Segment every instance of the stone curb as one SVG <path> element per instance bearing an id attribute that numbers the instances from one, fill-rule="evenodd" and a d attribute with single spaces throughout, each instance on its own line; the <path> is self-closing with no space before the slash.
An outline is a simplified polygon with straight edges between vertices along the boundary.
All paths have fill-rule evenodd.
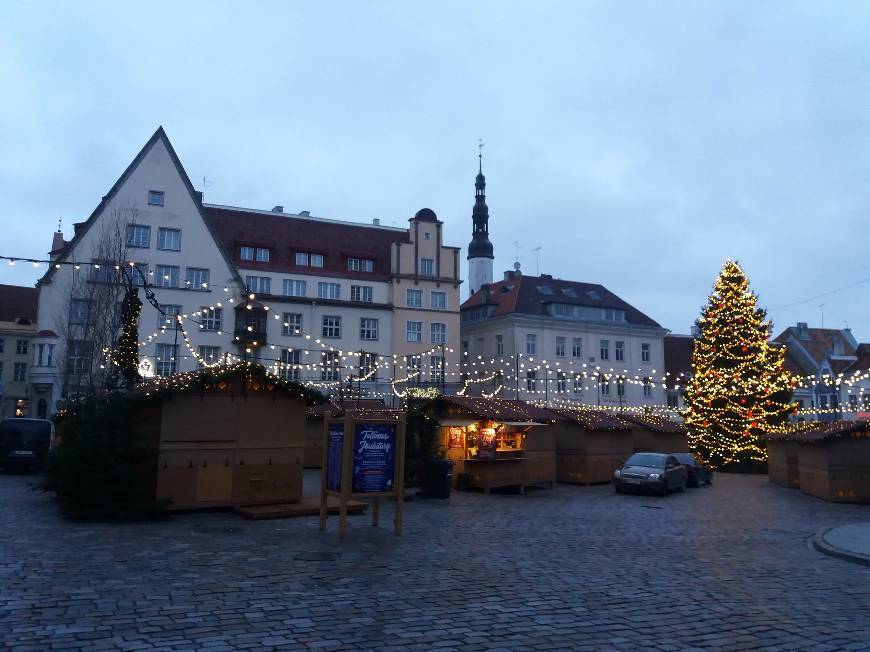
<path id="1" fill-rule="evenodd" d="M 828 528 L 817 532 L 813 538 L 813 546 L 818 552 L 847 561 L 863 565 L 870 567 L 870 556 L 846 550 L 832 545 L 825 540 L 825 534 L 836 528 Z"/>

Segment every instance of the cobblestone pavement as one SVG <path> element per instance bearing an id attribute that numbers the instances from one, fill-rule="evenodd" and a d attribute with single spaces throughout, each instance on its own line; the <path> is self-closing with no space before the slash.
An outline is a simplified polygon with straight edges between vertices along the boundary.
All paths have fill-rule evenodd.
<path id="1" fill-rule="evenodd" d="M 610 487 L 561 486 L 524 495 L 454 494 L 449 502 L 415 501 L 406 505 L 404 537 L 371 527 L 367 516 L 352 517 L 348 539 L 339 542 L 333 517 L 326 533 L 318 532 L 316 518 L 248 523 L 226 512 L 179 515 L 165 523 L 115 526 L 72 524 L 61 519 L 50 496 L 29 490 L 33 478 L 0 475 L 0 645 L 20 649 L 338 649 L 419 650 L 740 649 L 800 650 L 870 649 L 870 569 L 814 552 L 809 540 L 818 529 L 868 519 L 870 507 L 831 504 L 768 483 L 765 477 L 718 475 L 714 485 L 665 498 L 615 495 Z M 382 510 L 382 523 L 391 523 L 391 509 Z"/>

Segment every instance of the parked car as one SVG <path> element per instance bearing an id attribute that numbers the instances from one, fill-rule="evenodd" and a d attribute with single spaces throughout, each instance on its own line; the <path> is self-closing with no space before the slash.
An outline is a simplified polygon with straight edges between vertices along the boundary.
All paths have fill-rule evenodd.
<path id="1" fill-rule="evenodd" d="M 46 465 L 52 437 L 52 422 L 46 419 L 24 418 L 5 418 L 0 421 L 0 466 L 10 470 L 21 470 L 37 471 L 42 470 Z"/>
<path id="2" fill-rule="evenodd" d="M 685 490 L 687 479 L 687 470 L 674 456 L 660 453 L 652 453 L 645 452 L 633 454 L 622 467 L 614 472 L 614 486 L 617 493 L 633 489 L 653 491 L 663 496 L 672 490 Z"/>
<path id="3" fill-rule="evenodd" d="M 712 484 L 713 477 L 713 473 L 710 468 L 705 466 L 691 453 L 673 453 L 672 456 L 685 466 L 687 471 L 687 485 L 693 487 L 699 487 L 703 484 Z"/>

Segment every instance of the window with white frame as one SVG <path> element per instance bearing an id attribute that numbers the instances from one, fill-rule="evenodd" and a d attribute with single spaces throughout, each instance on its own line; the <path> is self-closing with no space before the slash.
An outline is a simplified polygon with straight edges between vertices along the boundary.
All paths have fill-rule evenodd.
<path id="1" fill-rule="evenodd" d="M 375 318 L 364 318 L 360 318 L 360 339 L 365 340 L 378 340 L 379 334 L 379 321 Z"/>
<path id="2" fill-rule="evenodd" d="M 536 345 L 537 339 L 535 334 L 526 334 L 526 354 L 531 355 L 536 355 Z"/>
<path id="3" fill-rule="evenodd" d="M 615 361 L 624 361 L 624 352 L 625 354 L 624 345 L 624 341 L 615 341 Z"/>
<path id="4" fill-rule="evenodd" d="M 341 316 L 322 316 L 322 337 L 327 338 L 341 338 Z"/>
<path id="5" fill-rule="evenodd" d="M 582 338 L 574 337 L 572 340 L 572 357 L 577 358 L 582 358 L 583 354 Z"/>
<path id="6" fill-rule="evenodd" d="M 348 271 L 361 272 L 373 272 L 374 261 L 370 259 L 350 257 L 347 260 L 347 267 Z"/>
<path id="7" fill-rule="evenodd" d="M 165 195 L 164 191 L 154 190 L 149 190 L 148 195 L 148 205 L 153 206 L 164 207 Z"/>
<path id="8" fill-rule="evenodd" d="M 55 344 L 37 344 L 36 366 L 52 366 L 53 362 L 54 350 Z"/>
<path id="9" fill-rule="evenodd" d="M 373 301 L 373 288 L 369 286 L 351 285 L 351 301 L 364 302 L 369 303 Z"/>
<path id="10" fill-rule="evenodd" d="M 303 315 L 300 313 L 291 313 L 285 312 L 283 314 L 282 335 L 287 336 L 299 336 L 302 334 L 303 320 Z"/>
<path id="11" fill-rule="evenodd" d="M 334 351 L 323 351 L 321 355 L 321 381 L 340 381 L 340 357 L 338 352 Z"/>
<path id="12" fill-rule="evenodd" d="M 287 279 L 283 279 L 283 294 L 287 296 L 305 297 L 307 293 L 307 284 L 305 280 Z"/>
<path id="13" fill-rule="evenodd" d="M 445 377 L 444 372 L 444 359 L 439 355 L 432 355 L 430 358 L 430 380 L 433 382 L 439 383 L 443 382 Z"/>
<path id="14" fill-rule="evenodd" d="M 126 270 L 130 275 L 133 285 L 140 287 L 144 286 L 147 279 L 149 279 L 149 263 L 136 263 L 132 266 L 127 266 Z"/>
<path id="15" fill-rule="evenodd" d="M 378 357 L 376 353 L 363 352 L 360 356 L 358 364 L 358 376 L 363 380 L 368 381 L 372 381 L 376 379 L 377 358 Z"/>
<path id="16" fill-rule="evenodd" d="M 496 355 L 503 355 L 504 351 L 503 335 L 499 334 L 495 336 L 495 347 Z"/>
<path id="17" fill-rule="evenodd" d="M 430 326 L 431 343 L 436 344 L 444 344 L 447 340 L 447 323 L 442 323 L 432 322 Z"/>
<path id="18" fill-rule="evenodd" d="M 222 330 L 222 308 L 218 307 L 202 307 L 200 320 L 201 330 L 217 332 Z"/>
<path id="19" fill-rule="evenodd" d="M 92 260 L 93 264 L 90 273 L 90 281 L 101 283 L 116 283 L 119 279 L 119 272 L 114 265 L 108 262 L 100 260 Z"/>
<path id="20" fill-rule="evenodd" d="M 583 394 L 583 384 L 584 380 L 582 376 L 578 374 L 574 376 L 573 385 L 573 389 L 574 393 L 579 394 Z"/>
<path id="21" fill-rule="evenodd" d="M 161 250 L 176 251 L 180 251 L 181 247 L 181 230 L 177 229 L 160 227 L 158 230 L 158 237 L 157 248 Z"/>
<path id="22" fill-rule="evenodd" d="M 188 267 L 186 271 L 187 277 L 184 282 L 188 290 L 208 290 L 208 270 L 201 267 Z"/>
<path id="23" fill-rule="evenodd" d="M 534 369 L 527 372 L 526 376 L 527 392 L 535 392 L 537 387 L 537 373 Z"/>
<path id="24" fill-rule="evenodd" d="M 339 283 L 323 282 L 318 282 L 318 298 L 325 299 L 340 299 L 341 290 L 341 286 Z"/>
<path id="25" fill-rule="evenodd" d="M 600 360 L 604 361 L 605 360 L 609 360 L 609 340 L 603 339 L 600 342 Z"/>
<path id="26" fill-rule="evenodd" d="M 443 310 L 447 308 L 447 293 L 440 291 L 431 291 L 430 296 L 430 308 L 435 309 Z"/>
<path id="27" fill-rule="evenodd" d="M 616 383 L 617 394 L 620 398 L 625 396 L 625 379 L 622 377 L 618 377 Z"/>
<path id="28" fill-rule="evenodd" d="M 221 347 L 209 345 L 200 345 L 198 348 L 199 361 L 198 359 L 198 367 L 202 368 L 206 365 L 212 365 L 218 363 L 221 358 Z"/>
<path id="29" fill-rule="evenodd" d="M 641 343 L 641 361 L 645 363 L 650 363 L 650 343 Z"/>
<path id="30" fill-rule="evenodd" d="M 409 307 L 422 307 L 423 303 L 423 294 L 422 290 L 412 289 L 406 289 L 406 305 Z"/>
<path id="31" fill-rule="evenodd" d="M 407 375 L 411 381 L 419 380 L 419 375 L 421 371 L 422 359 L 421 355 L 405 355 L 405 365 L 406 377 Z"/>
<path id="32" fill-rule="evenodd" d="M 555 337 L 555 353 L 556 357 L 566 357 L 566 337 Z"/>
<path id="33" fill-rule="evenodd" d="M 602 396 L 610 396 L 610 381 L 603 375 L 599 377 L 599 382 L 600 392 Z"/>
<path id="34" fill-rule="evenodd" d="M 80 375 L 88 373 L 91 369 L 93 352 L 93 342 L 85 340 L 80 340 L 72 339 L 67 341 L 67 371 L 72 375 Z"/>
<path id="35" fill-rule="evenodd" d="M 565 372 L 557 372 L 557 393 L 565 393 L 567 390 L 567 376 Z"/>
<path id="36" fill-rule="evenodd" d="M 311 253 L 310 256 L 310 266 L 313 267 L 323 268 L 325 260 L 323 254 L 315 254 Z"/>
<path id="37" fill-rule="evenodd" d="M 300 350 L 281 350 L 280 359 L 280 365 L 279 369 L 280 375 L 284 380 L 291 381 L 300 381 Z"/>
<path id="38" fill-rule="evenodd" d="M 295 257 L 295 264 L 298 266 L 309 266 L 309 254 L 305 252 L 296 252 Z"/>
<path id="39" fill-rule="evenodd" d="M 244 261 L 253 261 L 255 256 L 255 247 L 243 246 L 240 249 L 240 259 Z"/>
<path id="40" fill-rule="evenodd" d="M 173 344 L 157 344 L 156 351 L 156 357 L 155 374 L 159 376 L 168 376 L 176 371 L 177 353 L 177 346 Z"/>
<path id="41" fill-rule="evenodd" d="M 419 272 L 421 276 L 434 276 L 434 259 L 426 258 L 421 258 L 420 261 L 420 272 Z"/>
<path id="42" fill-rule="evenodd" d="M 174 329 L 177 322 L 177 316 L 182 314 L 182 306 L 175 304 L 160 304 L 160 308 L 163 314 L 158 313 L 158 328 Z"/>
<path id="43" fill-rule="evenodd" d="M 160 265 L 155 266 L 155 274 L 154 283 L 157 287 L 172 288 L 178 287 L 179 277 L 179 266 Z"/>
<path id="44" fill-rule="evenodd" d="M 249 292 L 257 294 L 271 294 L 271 277 L 254 276 L 245 276 L 245 282 Z"/>
<path id="45" fill-rule="evenodd" d="M 422 321 L 406 321 L 406 342 L 422 342 L 423 323 Z"/>
<path id="46" fill-rule="evenodd" d="M 149 226 L 137 224 L 129 224 L 127 227 L 127 238 L 126 243 L 128 247 L 147 248 L 150 246 L 150 234 L 151 230 Z"/>
<path id="47" fill-rule="evenodd" d="M 21 362 L 15 362 L 13 368 L 13 382 L 24 382 L 26 379 L 26 375 L 27 363 Z"/>
<path id="48" fill-rule="evenodd" d="M 646 398 L 650 398 L 652 395 L 652 384 L 650 378 L 644 378 L 643 383 L 643 396 Z"/>
<path id="49" fill-rule="evenodd" d="M 270 249 L 258 247 L 255 252 L 255 260 L 258 262 L 270 262 Z"/>
<path id="50" fill-rule="evenodd" d="M 16 342 L 16 355 L 28 355 L 28 346 L 29 342 L 25 339 L 18 339 Z"/>
<path id="51" fill-rule="evenodd" d="M 84 325 L 88 323 L 90 311 L 91 301 L 87 299 L 71 299 L 70 304 L 70 314 L 69 321 L 70 325 Z M 0 352 L 2 352 L 2 345 L 0 345 Z"/>

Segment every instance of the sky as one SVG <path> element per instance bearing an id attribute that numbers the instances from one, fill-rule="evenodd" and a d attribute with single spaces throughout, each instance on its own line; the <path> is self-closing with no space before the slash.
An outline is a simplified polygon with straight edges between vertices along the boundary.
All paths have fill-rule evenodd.
<path id="1" fill-rule="evenodd" d="M 739 260 L 774 323 L 774 334 L 799 321 L 839 328 L 849 325 L 859 341 L 870 341 L 870 272 L 866 227 L 870 203 L 870 4 L 858 2 L 513 2 L 1 3 L 0 17 L 0 255 L 45 257 L 59 218 L 68 239 L 74 222 L 85 219 L 158 126 L 163 125 L 191 179 L 208 202 L 266 209 L 276 205 L 318 216 L 399 226 L 425 205 L 444 221 L 446 244 L 468 247 L 479 142 L 482 138 L 496 280 L 518 260 L 524 272 L 602 284 L 675 333 L 689 333 L 726 258 Z M 2 265 L 0 283 L 32 285 L 42 272 L 31 267 Z"/>

